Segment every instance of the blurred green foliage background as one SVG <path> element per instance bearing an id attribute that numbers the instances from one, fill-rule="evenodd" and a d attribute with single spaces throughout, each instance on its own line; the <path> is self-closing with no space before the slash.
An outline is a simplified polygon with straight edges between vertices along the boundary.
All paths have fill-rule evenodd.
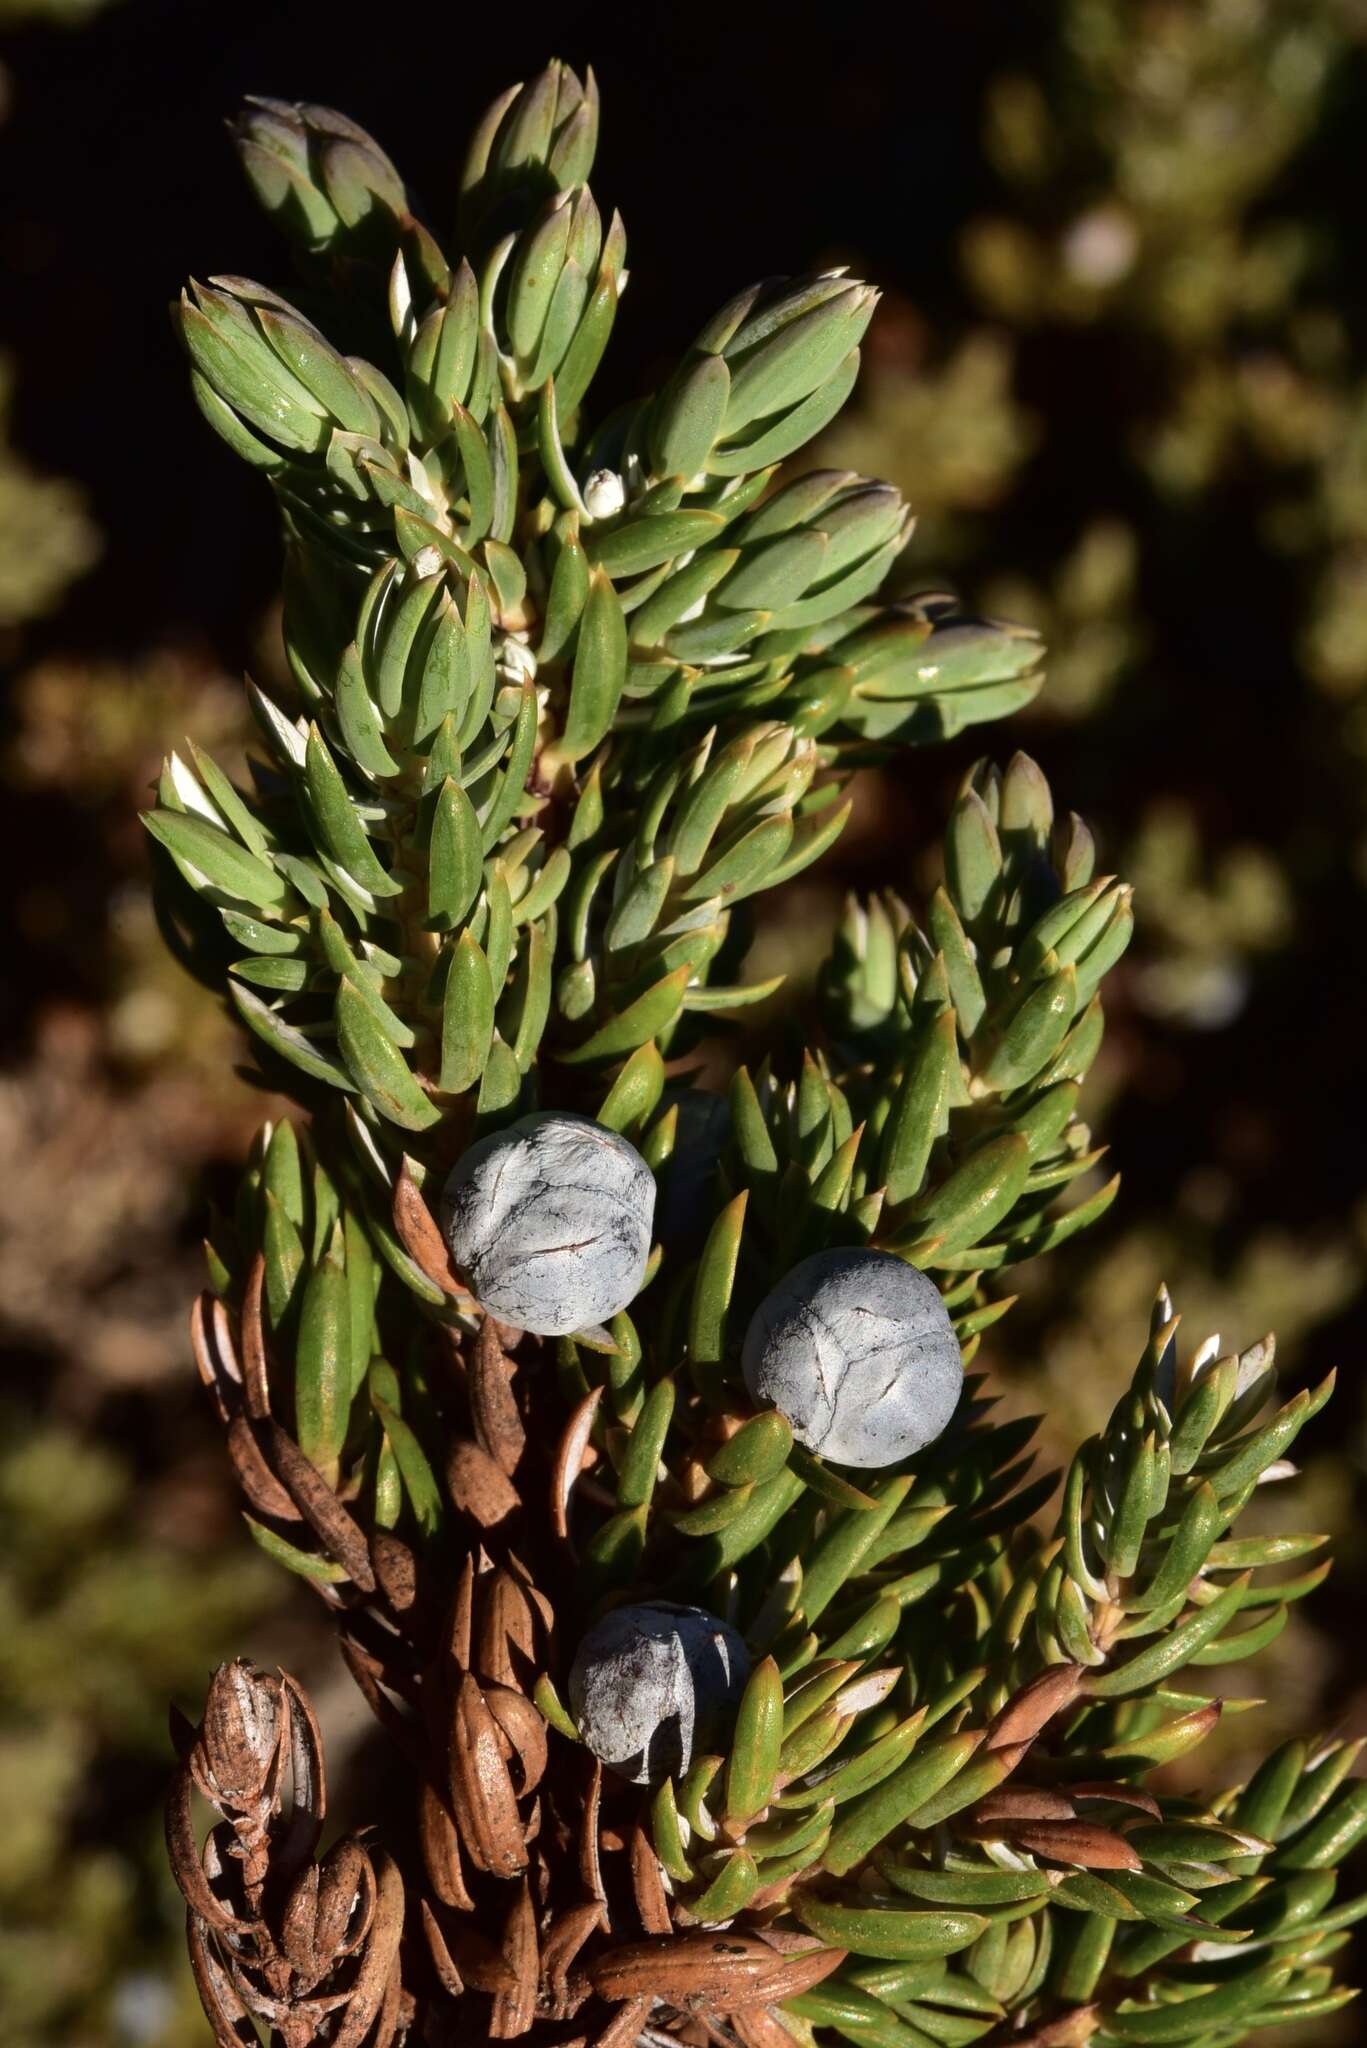
<path id="1" fill-rule="evenodd" d="M 410 50 L 369 47 L 366 9 L 246 6 L 231 30 L 213 9 L 143 0 L 0 0 L 9 201 L 0 236 L 24 289 L 0 382 L 0 647 L 12 676 L 0 746 L 6 888 L 14 915 L 0 1089 L 0 2001 L 11 2048 L 200 2041 L 158 1837 L 167 1698 L 193 1706 L 220 1655 L 284 1658 L 332 1699 L 338 1682 L 306 1593 L 279 1581 L 246 1542 L 184 1340 L 201 1215 L 269 1105 L 242 1083 L 233 1031 L 160 950 L 133 813 L 164 751 L 189 730 L 223 757 L 248 737 L 234 662 L 276 667 L 269 515 L 199 430 L 156 315 L 183 271 L 271 261 L 231 187 L 212 125 L 240 87 L 337 99 L 449 191 L 456 135 L 494 90 L 551 51 L 596 63 L 605 84 L 611 190 L 653 261 L 677 260 L 615 359 L 626 391 L 650 378 L 663 337 L 762 268 L 847 260 L 885 288 L 858 394 L 819 459 L 891 477 L 921 514 L 903 577 L 1043 628 L 1053 655 L 1043 698 L 1009 733 L 1100 830 L 1106 865 L 1137 883 L 1138 940 L 1116 979 L 1090 1109 L 1127 1178 L 1106 1224 L 1017 1285 L 984 1359 L 1012 1409 L 1041 1408 L 1053 1450 L 1100 1424 L 1137 1353 L 1156 1281 L 1168 1281 L 1193 1344 L 1213 1329 L 1242 1344 L 1275 1326 L 1295 1386 L 1340 1363 L 1340 1395 L 1312 1434 L 1293 1516 L 1335 1534 L 1340 1566 L 1258 1670 L 1266 1708 L 1225 1722 L 1224 1771 L 1295 1727 L 1367 1733 L 1362 1374 L 1367 1238 L 1364 940 L 1367 893 L 1367 278 L 1367 6 L 1360 0 L 1063 0 L 843 10 L 841 23 L 797 40 L 776 10 L 683 9 L 675 26 L 615 7 L 522 9 L 515 36 L 460 75 L 413 77 Z M 869 773 L 834 867 L 779 902 L 751 965 L 809 987 L 845 888 L 934 883 L 933 844 L 972 744 L 925 757 L 894 783 Z M 333 1764 L 364 1768 L 359 1722 L 334 1715 Z"/>

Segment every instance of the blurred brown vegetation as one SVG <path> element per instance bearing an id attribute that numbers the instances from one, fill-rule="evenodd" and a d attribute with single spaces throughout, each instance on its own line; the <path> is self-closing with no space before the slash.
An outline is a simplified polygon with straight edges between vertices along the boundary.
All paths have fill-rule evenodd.
<path id="1" fill-rule="evenodd" d="M 1138 1352 L 1155 1283 L 1168 1281 L 1193 1344 L 1213 1329 L 1242 1344 L 1275 1326 L 1293 1386 L 1341 1365 L 1340 1395 L 1311 1435 L 1301 1481 L 1262 1511 L 1333 1532 L 1340 1565 L 1257 1670 L 1266 1708 L 1226 1722 L 1225 1771 L 1293 1728 L 1367 1729 L 1367 1661 L 1351 1617 L 1364 1595 L 1362 1342 L 1367 1259 L 1361 954 L 1367 884 L 1367 349 L 1360 138 L 1367 113 L 1367 8 L 1351 0 L 1063 0 L 1040 6 L 928 5 L 902 26 L 859 6 L 800 46 L 769 17 L 702 6 L 626 27 L 626 10 L 528 10 L 456 79 L 439 75 L 356 8 L 241 6 L 230 28 L 208 6 L 3 3 L 9 200 L 0 251 L 21 283 L 0 391 L 16 412 L 0 457 L 0 647 L 13 672 L 0 753 L 10 939 L 0 1075 L 0 1637 L 0 2006 L 13 2047 L 199 2040 L 181 1976 L 178 1911 L 156 1840 L 167 1697 L 193 1703 L 218 1656 L 286 1657 L 314 1684 L 329 1671 L 305 1592 L 284 1585 L 246 1543 L 183 1337 L 204 1215 L 270 1104 L 242 1084 L 234 1031 L 160 947 L 134 814 L 164 752 L 189 731 L 227 762 L 248 733 L 235 667 L 274 663 L 270 508 L 195 421 L 159 309 L 187 267 L 284 268 L 236 191 L 214 123 L 243 88 L 335 98 L 401 152 L 439 203 L 455 172 L 449 143 L 495 89 L 555 48 L 599 66 L 608 116 L 604 189 L 624 201 L 641 268 L 615 358 L 624 390 L 650 378 L 673 334 L 755 269 L 848 259 L 886 289 L 858 398 L 819 456 L 893 478 L 922 516 L 905 575 L 1044 628 L 1053 665 L 1039 706 L 989 745 L 1027 747 L 1100 831 L 1106 866 L 1136 881 L 1139 938 L 1114 987 L 1090 1109 L 1127 1178 L 1098 1231 L 1014 1282 L 1021 1298 L 983 1360 L 1015 1407 L 1039 1407 L 1054 1451 L 1100 1423 Z M 933 882 L 933 844 L 971 742 L 862 782 L 856 818 L 830 874 L 780 901 L 752 964 L 809 985 L 845 889 Z"/>

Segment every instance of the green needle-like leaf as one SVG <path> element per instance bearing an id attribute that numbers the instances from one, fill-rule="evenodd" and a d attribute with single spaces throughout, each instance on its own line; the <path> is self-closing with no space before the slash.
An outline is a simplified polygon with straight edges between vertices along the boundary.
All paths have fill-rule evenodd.
<path id="1" fill-rule="evenodd" d="M 795 1914 L 808 1929 L 825 1941 L 859 1954 L 899 1961 L 921 1961 L 956 1953 L 970 1946 L 987 1928 L 988 1922 L 982 1915 L 947 1909 L 920 1912 L 874 1896 L 845 1900 L 803 1890 L 794 1895 L 792 1903 Z"/>
<path id="2" fill-rule="evenodd" d="M 626 1133 L 642 1129 L 658 1104 L 665 1085 L 665 1067 L 658 1048 L 652 1040 L 637 1048 L 626 1061 L 597 1112 L 597 1121 L 609 1129 Z"/>
<path id="3" fill-rule="evenodd" d="M 983 1740 L 982 1730 L 967 1730 L 921 1744 L 897 1771 L 854 1803 L 836 1822 L 825 1858 L 826 1867 L 838 1877 L 850 1872 L 908 1816 L 943 1788 L 963 1769 Z"/>
<path id="4" fill-rule="evenodd" d="M 729 1823 L 743 1823 L 768 1804 L 777 1775 L 783 1736 L 783 1684 L 773 1656 L 767 1656 L 753 1669 L 740 1701 L 726 1773 L 723 1812 Z"/>
<path id="5" fill-rule="evenodd" d="M 590 531 L 586 541 L 590 561 L 610 577 L 616 578 L 643 573 L 677 556 L 706 545 L 719 534 L 726 522 L 720 515 L 700 510 L 679 510 L 631 520 L 606 532 Z"/>
<path id="6" fill-rule="evenodd" d="M 250 852 L 217 826 L 190 814 L 161 809 L 141 815 L 147 828 L 176 859 L 201 874 L 210 887 L 264 910 L 277 910 L 288 904 L 292 894 L 288 881 L 266 859 Z"/>
<path id="7" fill-rule="evenodd" d="M 590 570 L 588 594 L 579 623 L 573 673 L 560 750 L 565 760 L 576 761 L 596 747 L 610 726 L 620 699 L 626 676 L 627 630 L 619 599 L 606 573 L 600 567 Z"/>
<path id="8" fill-rule="evenodd" d="M 309 1076 L 349 1092 L 356 1086 L 346 1069 L 317 1050 L 309 1039 L 299 1030 L 288 1024 L 248 989 L 230 983 L 229 993 L 236 1008 L 254 1034 L 283 1058 Z"/>
<path id="9" fill-rule="evenodd" d="M 923 1021 L 908 1045 L 902 1079 L 881 1135 L 878 1173 L 886 1185 L 888 1202 L 895 1205 L 911 1200 L 921 1189 L 933 1145 L 945 1129 L 959 1062 L 958 1035 L 953 1012 L 946 1010 Z"/>
<path id="10" fill-rule="evenodd" d="M 275 1562 L 298 1575 L 319 1584 L 335 1584 L 346 1580 L 350 1576 L 345 1567 L 322 1555 L 302 1551 L 247 1513 L 243 1518 L 254 1541 Z"/>
<path id="11" fill-rule="evenodd" d="M 665 976 L 598 1029 L 581 1045 L 561 1055 L 567 1062 L 582 1063 L 619 1057 L 650 1040 L 658 1038 L 679 1015 L 691 968 L 684 966 Z"/>
<path id="12" fill-rule="evenodd" d="M 937 1238 L 941 1250 L 956 1251 L 980 1243 L 997 1222 L 1007 1215 L 1023 1189 L 1029 1169 L 1029 1147 L 1019 1135 L 1007 1134 L 983 1143 L 942 1183 L 913 1207 L 916 1239 Z M 902 1244 L 909 1242 L 909 1228 L 905 1225 L 898 1240 Z"/>
<path id="13" fill-rule="evenodd" d="M 485 1066 L 494 1030 L 495 994 L 488 958 L 468 928 L 460 933 L 451 950 L 443 999 L 440 1086 L 447 1093 L 462 1093 L 474 1086 Z"/>
<path id="14" fill-rule="evenodd" d="M 1219 2037 L 1226 2028 L 1274 1997 L 1287 1983 L 1292 1973 L 1292 1963 L 1270 1962 L 1252 1966 L 1225 1985 L 1172 2003 L 1142 2006 L 1127 2000 L 1107 2010 L 1104 2023 L 1109 2034 L 1121 2042 L 1150 2043 L 1197 2041 L 1210 2036 Z"/>
<path id="15" fill-rule="evenodd" d="M 417 1082 L 402 1055 L 375 1018 L 371 1010 L 350 980 L 343 978 L 336 998 L 337 1041 L 355 1084 L 380 1113 L 406 1130 L 423 1130 L 440 1120 L 440 1113 Z"/>
<path id="16" fill-rule="evenodd" d="M 372 1394 L 372 1405 L 384 1429 L 387 1440 L 392 1449 L 416 1522 L 425 1536 L 433 1536 L 440 1526 L 443 1515 L 442 1496 L 425 1454 L 414 1432 L 402 1418 L 380 1398 Z"/>
<path id="17" fill-rule="evenodd" d="M 690 1909 L 697 1920 L 704 1923 L 729 1921 L 747 1905 L 758 1889 L 759 1875 L 754 1859 L 746 1850 L 738 1848 L 730 1851 L 701 1893 L 690 1902 Z"/>
<path id="18" fill-rule="evenodd" d="M 346 1433 L 352 1391 L 350 1314 L 346 1276 L 340 1263 L 330 1254 L 310 1273 L 304 1287 L 296 1347 L 294 1394 L 295 1426 L 300 1450 L 327 1477 L 334 1474 Z"/>
<path id="19" fill-rule="evenodd" d="M 743 1191 L 724 1209 L 711 1228 L 698 1268 L 690 1299 L 688 1331 L 689 1356 L 695 1366 L 719 1365 L 725 1354 L 728 1312 L 735 1281 L 743 1236 L 748 1197 Z"/>
<path id="20" fill-rule="evenodd" d="M 483 851 L 479 821 L 471 801 L 459 783 L 448 777 L 441 786 L 433 811 L 428 876 L 428 920 L 434 929 L 452 929 L 463 920 L 483 882 Z"/>
<path id="21" fill-rule="evenodd" d="M 622 1507 L 644 1507 L 650 1500 L 655 1487 L 659 1465 L 675 1404 L 675 1389 L 672 1379 L 664 1379 L 651 1389 L 634 1424 L 618 1470 L 617 1497 Z"/>
<path id="22" fill-rule="evenodd" d="M 311 803 L 312 814 L 324 848 L 341 867 L 372 894 L 382 896 L 398 895 L 401 887 L 379 861 L 357 817 L 356 806 L 316 725 L 310 728 L 305 757 L 305 780 Z"/>
<path id="23" fill-rule="evenodd" d="M 782 1470 L 793 1448 L 792 1430 L 786 1419 L 774 1410 L 753 1416 L 709 1458 L 706 1468 L 709 1477 L 718 1483 L 730 1487 L 748 1486 L 769 1480 Z M 696 1341 L 716 1346 L 719 1341 L 714 1328 L 709 1336 L 700 1328 Z"/>
<path id="24" fill-rule="evenodd" d="M 264 1191 L 262 1246 L 265 1262 L 265 1289 L 268 1312 L 272 1328 L 280 1332 L 288 1319 L 305 1262 L 305 1252 L 299 1230 L 281 1202 L 268 1187 Z"/>
<path id="25" fill-rule="evenodd" d="M 1241 1595 L 1250 1581 L 1245 1572 L 1209 1604 L 1185 1620 L 1154 1644 L 1108 1671 L 1088 1678 L 1087 1690 L 1092 1696 L 1105 1699 L 1128 1697 L 1170 1677 L 1216 1637 L 1238 1610 Z"/>

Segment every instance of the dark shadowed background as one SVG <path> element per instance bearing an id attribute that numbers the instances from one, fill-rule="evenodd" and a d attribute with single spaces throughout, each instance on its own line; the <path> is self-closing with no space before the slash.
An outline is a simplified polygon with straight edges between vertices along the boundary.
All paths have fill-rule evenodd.
<path id="1" fill-rule="evenodd" d="M 436 226 L 447 220 L 466 134 L 488 99 L 556 54 L 596 67 L 606 110 L 595 192 L 626 215 L 632 276 L 603 379 L 625 396 L 648 384 L 720 300 L 758 275 L 846 261 L 885 290 L 858 394 L 819 459 L 891 476 L 922 515 L 903 579 L 1043 626 L 1054 654 L 1039 704 L 986 745 L 1027 748 L 1100 833 L 1105 865 L 1137 882 L 1138 941 L 1115 982 L 1090 1110 L 1125 1177 L 1120 1200 L 1094 1235 L 1013 1282 L 1022 1298 L 983 1356 L 1012 1406 L 1042 1409 L 1047 1449 L 1097 1425 L 1138 1353 L 1155 1283 L 1169 1280 L 1189 1338 L 1245 1343 L 1275 1325 L 1291 1388 L 1341 1367 L 1339 1395 L 1308 1433 L 1296 1500 L 1270 1499 L 1264 1522 L 1333 1530 L 1341 1565 L 1257 1669 L 1268 1706 L 1229 1725 L 1221 1771 L 1298 1727 L 1367 1730 L 1363 1533 L 1367 795 L 1367 10 L 1361 0 L 940 0 L 799 10 L 740 5 L 378 8 L 311 0 L 0 0 L 0 409 L 0 651 L 10 672 L 0 744 L 0 837 L 11 909 L 0 1011 L 0 2003 L 8 2043 L 182 2043 L 204 2038 L 180 1965 L 179 1906 L 156 1847 L 168 1697 L 192 1707 L 220 1655 L 290 1658 L 331 1710 L 340 1787 L 379 1770 L 308 1603 L 247 1545 L 183 1336 L 205 1199 L 224 1199 L 264 1101 L 237 1078 L 231 1029 L 159 953 L 135 811 L 164 754 L 188 730 L 230 762 L 247 737 L 239 674 L 274 670 L 277 544 L 267 492 L 201 426 L 165 316 L 184 274 L 231 270 L 288 286 L 289 263 L 242 184 L 221 123 L 248 90 L 335 103 L 377 133 Z M 809 978 L 846 887 L 925 888 L 953 786 L 981 747 L 970 735 L 884 781 L 870 775 L 830 873 L 789 893 L 758 940 L 753 970 Z"/>

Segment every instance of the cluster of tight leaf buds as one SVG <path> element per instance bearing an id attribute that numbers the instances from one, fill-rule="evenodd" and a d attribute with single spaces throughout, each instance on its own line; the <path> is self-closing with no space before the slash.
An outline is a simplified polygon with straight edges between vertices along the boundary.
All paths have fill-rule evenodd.
<path id="1" fill-rule="evenodd" d="M 1364 1903 L 1334 1904 L 1336 1865 L 1367 1828 L 1353 1746 L 1287 1744 L 1240 1790 L 1178 1799 L 1150 1780 L 1240 1705 L 1177 1684 L 1267 1643 L 1327 1569 L 1318 1537 L 1230 1534 L 1329 1387 L 1274 1410 L 1271 1344 L 1179 1360 L 1165 1295 L 1134 1382 L 1066 1473 L 1030 1476 L 1032 1419 L 999 1423 L 971 1358 L 1010 1302 L 992 1276 L 1053 1249 L 1106 1210 L 1116 1181 L 1070 1196 L 1100 1160 L 1077 1104 L 1104 1030 L 1098 988 L 1130 938 L 1130 896 L 1024 754 L 966 775 L 947 824 L 944 883 L 917 915 L 893 892 L 849 904 L 802 1020 L 802 1043 L 708 1089 L 688 1056 L 776 987 L 742 978 L 756 897 L 809 867 L 840 834 L 851 772 L 1019 708 L 1040 685 L 1035 641 L 935 594 L 882 595 L 910 524 L 895 491 L 859 476 L 787 467 L 850 391 L 876 294 L 836 272 L 751 286 L 710 319 L 656 392 L 592 419 L 585 404 L 627 281 L 624 229 L 588 192 L 599 115 L 593 83 L 556 64 L 491 108 L 470 146 L 452 261 L 372 138 L 327 108 L 253 101 L 235 129 L 248 179 L 295 249 L 299 305 L 241 277 L 192 286 L 176 312 L 202 413 L 272 485 L 284 527 L 286 690 L 249 689 L 263 745 L 244 790 L 193 744 L 167 761 L 150 816 L 164 929 L 179 958 L 237 1005 L 265 1076 L 311 1112 L 262 1129 L 231 1215 L 213 1218 L 192 1341 L 261 1545 L 327 1603 L 349 1668 L 412 1786 L 411 1811 L 316 1858 L 324 1804 L 317 1727 L 293 1679 L 225 1665 L 182 1749 L 168 1825 L 198 1983 L 216 2039 L 378 2048 L 524 2038 L 563 2048 L 1143 2044 L 1233 2045 L 1252 2027 L 1335 2010 L 1332 1957 Z M 219 1817 L 200 1851 L 191 1793 Z"/>

